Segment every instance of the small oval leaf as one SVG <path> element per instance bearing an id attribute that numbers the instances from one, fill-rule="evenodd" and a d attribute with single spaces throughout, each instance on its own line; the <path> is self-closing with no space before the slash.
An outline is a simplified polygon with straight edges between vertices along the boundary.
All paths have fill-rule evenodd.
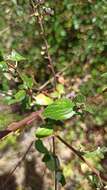
<path id="1" fill-rule="evenodd" d="M 43 142 L 39 139 L 37 140 L 36 140 L 35 144 L 35 148 L 41 153 L 47 153 L 48 151 L 46 147 L 44 146 Z"/>
<path id="2" fill-rule="evenodd" d="M 38 128 L 36 132 L 36 137 L 41 138 L 48 137 L 46 136 L 51 136 L 53 133 L 54 132 L 53 129 L 49 128 L 45 128 L 41 127 L 43 128 Z"/>

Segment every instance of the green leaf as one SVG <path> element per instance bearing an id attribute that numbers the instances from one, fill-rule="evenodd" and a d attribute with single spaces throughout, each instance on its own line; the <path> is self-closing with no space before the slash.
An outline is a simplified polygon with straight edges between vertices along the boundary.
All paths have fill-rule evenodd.
<path id="1" fill-rule="evenodd" d="M 26 94 L 25 90 L 21 90 L 15 94 L 15 99 L 20 102 L 21 101 L 25 98 Z"/>
<path id="2" fill-rule="evenodd" d="M 61 183 L 61 184 L 63 187 L 66 183 L 65 178 L 62 172 L 63 171 L 58 171 L 56 175 L 56 178 L 59 183 Z"/>
<path id="3" fill-rule="evenodd" d="M 43 114 L 45 118 L 48 118 L 56 120 L 65 120 L 70 118 L 77 113 L 72 109 L 76 106 L 75 105 L 71 100 L 67 99 L 60 99 L 58 100 L 57 100 L 52 104 L 47 107 L 44 111 Z"/>
<path id="4" fill-rule="evenodd" d="M 54 171 L 55 171 L 56 166 L 55 165 L 55 159 L 53 155 L 51 154 L 45 154 L 42 160 L 44 163 L 45 161 L 45 163 L 49 170 Z"/>
<path id="5" fill-rule="evenodd" d="M 15 99 L 11 99 L 8 101 L 8 105 L 11 105 L 17 103 L 17 100 Z"/>
<path id="6" fill-rule="evenodd" d="M 48 151 L 46 147 L 44 146 L 43 142 L 39 139 L 37 140 L 36 140 L 35 144 L 35 148 L 41 153 L 47 153 Z"/>
<path id="7" fill-rule="evenodd" d="M 62 94 L 63 95 L 65 92 L 65 90 L 63 85 L 62 84 L 58 84 L 56 87 L 56 90 L 54 91 L 50 94 L 52 98 L 60 98 Z"/>
<path id="8" fill-rule="evenodd" d="M 60 95 L 65 93 L 64 86 L 65 85 L 59 84 L 56 86 L 56 89 Z"/>
<path id="9" fill-rule="evenodd" d="M 107 78 L 107 71 L 105 74 L 104 72 L 101 76 L 101 77 L 106 78 Z"/>
<path id="10" fill-rule="evenodd" d="M 58 92 L 59 91 L 55 91 L 50 94 L 52 98 L 59 98 L 60 96 Z"/>
<path id="11" fill-rule="evenodd" d="M 105 84 L 103 85 L 99 88 L 97 92 L 99 93 L 103 93 L 102 92 L 104 93 L 107 92 L 107 85 Z"/>
<path id="12" fill-rule="evenodd" d="M 107 148 L 105 147 L 100 148 L 102 147 L 98 147 L 96 150 L 92 151 L 86 151 L 84 155 L 86 158 L 87 158 L 97 159 L 95 158 L 99 159 L 97 158 L 103 159 L 104 158 L 104 154 L 107 153 Z"/>
<path id="13" fill-rule="evenodd" d="M 36 104 L 41 105 L 49 105 L 53 103 L 53 100 L 49 97 L 44 95 L 44 94 L 41 93 L 35 97 L 36 101 Z"/>
<path id="14" fill-rule="evenodd" d="M 42 159 L 43 162 L 48 162 L 51 158 L 50 153 L 47 153 L 47 155 L 46 153 Z"/>
<path id="15" fill-rule="evenodd" d="M 58 157 L 53 155 L 51 152 L 47 152 L 49 153 L 45 154 L 42 160 L 44 163 L 45 161 L 45 163 L 49 170 L 54 171 L 55 171 L 56 167 L 58 171 L 60 168 L 60 163 Z"/>
<path id="16" fill-rule="evenodd" d="M 25 88 L 32 88 L 33 84 L 33 79 L 32 78 L 27 76 L 28 75 L 23 74 L 22 76 L 21 74 L 21 77 L 24 83 Z"/>
<path id="17" fill-rule="evenodd" d="M 14 50 L 12 50 L 11 55 L 10 54 L 7 58 L 7 60 L 16 61 L 20 61 L 25 60 L 25 57 L 24 57 L 18 53 Z"/>
<path id="18" fill-rule="evenodd" d="M 48 137 L 46 136 L 51 136 L 53 133 L 53 129 L 49 128 L 47 128 L 39 127 L 36 132 L 36 137 L 41 138 Z"/>
<path id="19" fill-rule="evenodd" d="M 6 62 L 2 61 L 0 63 L 0 70 L 5 71 L 7 71 L 8 70 L 8 66 L 7 66 Z"/>
<path id="20" fill-rule="evenodd" d="M 86 104 L 84 109 L 85 111 L 91 113 L 89 114 L 94 114 L 96 110 L 95 106 L 93 105 Z"/>
<path id="21" fill-rule="evenodd" d="M 80 94 L 78 94 L 74 99 L 75 102 L 78 103 L 84 103 L 86 101 L 86 97 L 84 95 Z"/>

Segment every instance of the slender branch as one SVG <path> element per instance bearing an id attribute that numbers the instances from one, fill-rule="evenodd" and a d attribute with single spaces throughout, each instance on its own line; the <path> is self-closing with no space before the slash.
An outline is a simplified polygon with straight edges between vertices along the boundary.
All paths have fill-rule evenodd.
<path id="1" fill-rule="evenodd" d="M 55 136 L 65 145 L 76 155 L 81 159 L 79 160 L 82 160 L 92 171 L 98 178 L 100 182 L 101 185 L 103 186 L 102 180 L 104 180 L 101 176 L 99 171 L 90 164 L 91 163 L 87 161 L 80 153 L 80 152 L 73 147 L 71 147 L 73 146 L 69 144 L 63 139 L 58 135 Z"/>
<path id="2" fill-rule="evenodd" d="M 45 30 L 43 22 L 43 15 L 41 13 L 40 7 L 41 9 L 40 5 L 41 6 L 39 3 L 36 7 L 35 4 L 34 5 L 33 0 L 31 0 L 32 8 L 33 8 L 34 16 L 37 18 L 39 26 L 40 26 L 40 30 L 41 30 L 40 34 L 41 34 L 44 41 L 46 51 L 47 57 L 49 64 L 49 66 L 52 72 L 54 79 L 54 85 L 56 89 L 56 82 L 57 84 L 56 77 L 56 76 L 52 60 L 51 56 L 49 52 L 49 46 L 48 42 L 46 38 Z M 38 12 L 37 13 L 37 14 L 34 13 Z"/>
<path id="3" fill-rule="evenodd" d="M 0 131 L 0 139 L 4 138 L 5 137 L 10 133 L 22 128 L 23 127 L 30 124 L 35 120 L 40 119 L 42 119 L 41 112 L 42 114 L 42 110 L 37 111 L 30 114 L 32 115 L 26 117 L 20 121 L 11 123 L 7 128 L 7 129 Z"/>
<path id="4" fill-rule="evenodd" d="M 57 190 L 57 180 L 56 176 L 57 172 L 56 163 L 56 153 L 55 140 L 55 136 L 52 137 L 53 147 L 53 153 L 55 160 L 54 158 L 55 162 L 55 169 L 54 176 L 55 182 L 54 180 L 55 190 Z"/>
<path id="5" fill-rule="evenodd" d="M 38 91 L 40 91 L 44 89 L 47 85 L 54 81 L 54 77 L 51 78 L 38 88 Z M 63 74 L 64 76 L 64 72 L 68 69 L 68 66 L 65 67 L 59 72 L 55 74 L 56 78 L 58 77 L 56 76 L 60 76 L 58 75 Z"/>
<path id="6" fill-rule="evenodd" d="M 10 178 L 18 167 L 19 167 L 21 163 L 25 160 L 26 156 L 30 150 L 32 146 L 34 141 L 31 141 L 31 142 L 27 148 L 23 156 L 22 157 L 15 166 L 10 172 L 8 175 L 6 180 L 3 186 L 4 189 L 5 187 L 9 181 Z"/>

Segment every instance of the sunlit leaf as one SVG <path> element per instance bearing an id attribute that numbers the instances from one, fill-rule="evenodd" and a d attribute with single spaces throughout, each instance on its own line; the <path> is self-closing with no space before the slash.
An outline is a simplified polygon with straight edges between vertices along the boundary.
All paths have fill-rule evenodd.
<path id="1" fill-rule="evenodd" d="M 15 98 L 17 101 L 21 101 L 25 98 L 26 94 L 25 90 L 21 90 L 19 91 L 15 94 Z"/>
<path id="2" fill-rule="evenodd" d="M 21 61 L 27 59 L 24 57 L 14 50 L 13 49 L 11 53 L 8 57 L 7 55 L 7 60 L 16 61 Z"/>
<path id="3" fill-rule="evenodd" d="M 102 74 L 101 77 L 106 78 L 107 78 L 107 72 L 106 72 Z"/>
<path id="4" fill-rule="evenodd" d="M 0 63 L 0 70 L 5 71 L 7 71 L 8 70 L 8 66 L 7 66 L 6 62 L 2 61 Z"/>
<path id="5" fill-rule="evenodd" d="M 64 94 L 65 92 L 64 85 L 60 84 L 59 83 L 56 87 L 56 89 L 59 93 L 60 94 Z"/>
<path id="6" fill-rule="evenodd" d="M 60 96 L 59 92 L 57 91 L 55 91 L 50 94 L 52 98 L 59 98 Z"/>
<path id="7" fill-rule="evenodd" d="M 48 137 L 46 136 L 51 136 L 53 133 L 53 129 L 49 128 L 47 128 L 39 127 L 36 132 L 36 137 L 41 138 Z"/>
<path id="8" fill-rule="evenodd" d="M 16 99 L 11 99 L 9 100 L 8 101 L 8 105 L 10 105 L 14 104 L 18 102 Z"/>
<path id="9" fill-rule="evenodd" d="M 67 99 L 60 99 L 58 100 L 57 100 L 52 104 L 47 107 L 44 111 L 43 113 L 44 117 L 56 120 L 65 120 L 70 118 L 77 113 L 73 110 L 75 106 L 75 105 L 71 100 Z"/>
<path id="10" fill-rule="evenodd" d="M 33 79 L 30 77 L 24 74 L 22 74 L 21 77 L 24 83 L 25 88 L 32 88 L 33 84 Z"/>
<path id="11" fill-rule="evenodd" d="M 36 104 L 43 105 L 49 105 L 53 103 L 53 100 L 49 97 L 44 95 L 44 94 L 41 93 L 35 97 L 36 101 Z"/>

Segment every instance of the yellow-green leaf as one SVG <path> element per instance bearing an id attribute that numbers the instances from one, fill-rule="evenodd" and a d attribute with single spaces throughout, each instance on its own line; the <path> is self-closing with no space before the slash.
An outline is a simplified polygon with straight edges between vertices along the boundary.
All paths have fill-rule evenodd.
<path id="1" fill-rule="evenodd" d="M 51 128 L 45 128 L 41 127 L 43 128 L 38 128 L 36 132 L 36 137 L 41 138 L 48 137 L 46 136 L 51 136 L 53 133 L 53 129 Z"/>
<path id="2" fill-rule="evenodd" d="M 41 94 L 37 95 L 35 99 L 36 99 L 36 104 L 41 105 L 49 105 L 53 103 L 53 99 L 50 98 L 50 97 L 43 95 L 45 94 L 39 93 Z"/>

